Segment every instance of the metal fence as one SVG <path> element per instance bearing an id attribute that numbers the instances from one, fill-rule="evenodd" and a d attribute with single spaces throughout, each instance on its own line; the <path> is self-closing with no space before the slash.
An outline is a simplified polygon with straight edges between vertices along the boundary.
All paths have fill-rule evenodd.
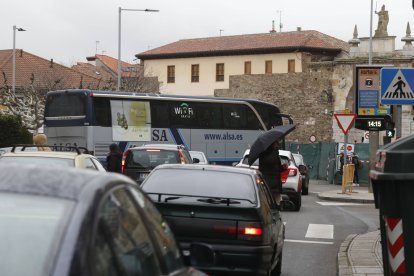
<path id="1" fill-rule="evenodd" d="M 303 155 L 306 165 L 311 166 L 310 173 L 310 179 L 319 179 L 326 180 L 332 184 L 341 184 L 341 176 L 337 168 L 339 168 L 338 163 L 339 161 L 337 152 L 337 143 L 322 142 L 311 144 L 302 144 L 291 142 L 286 142 L 285 146 L 286 150 L 289 150 L 294 153 L 299 153 Z M 359 184 L 368 184 L 369 162 L 369 144 L 362 143 L 360 144 L 355 144 L 355 152 L 363 163 L 363 167 L 359 171 Z"/>

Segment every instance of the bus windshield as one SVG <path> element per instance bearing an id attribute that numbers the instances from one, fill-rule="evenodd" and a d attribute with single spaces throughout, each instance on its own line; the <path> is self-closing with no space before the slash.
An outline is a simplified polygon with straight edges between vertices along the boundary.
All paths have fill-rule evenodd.
<path id="1" fill-rule="evenodd" d="M 62 93 L 60 94 L 49 95 L 47 98 L 45 112 L 45 117 L 49 119 L 59 117 L 85 117 L 86 113 L 86 98 L 85 94 L 75 93 L 77 94 Z"/>

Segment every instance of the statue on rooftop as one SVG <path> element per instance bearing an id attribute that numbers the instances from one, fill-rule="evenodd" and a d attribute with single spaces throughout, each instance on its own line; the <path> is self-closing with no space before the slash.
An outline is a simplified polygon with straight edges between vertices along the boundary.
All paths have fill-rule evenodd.
<path id="1" fill-rule="evenodd" d="M 376 31 L 375 29 L 375 33 L 374 37 L 384 37 L 388 36 L 387 27 L 389 21 L 389 17 L 388 12 L 389 11 L 385 10 L 385 5 L 382 5 L 382 7 L 380 11 L 379 12 L 375 11 L 375 13 L 379 16 L 378 21 L 378 26 Z"/>

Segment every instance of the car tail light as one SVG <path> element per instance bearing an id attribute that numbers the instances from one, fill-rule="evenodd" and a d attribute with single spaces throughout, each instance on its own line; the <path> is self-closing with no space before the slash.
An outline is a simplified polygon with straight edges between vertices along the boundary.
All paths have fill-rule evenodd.
<path id="1" fill-rule="evenodd" d="M 281 173 L 281 179 L 283 185 L 285 183 L 287 179 L 289 174 L 289 170 L 283 170 Z"/>
<path id="2" fill-rule="evenodd" d="M 122 174 L 124 174 L 125 162 L 126 159 L 130 151 L 129 150 L 125 152 L 122 158 L 121 166 L 121 170 Z"/>
<path id="3" fill-rule="evenodd" d="M 262 239 L 263 230 L 260 222 L 239 222 L 238 229 L 238 239 L 241 240 L 253 240 L 257 241 Z"/>
<path id="4" fill-rule="evenodd" d="M 288 171 L 288 175 L 289 177 L 294 176 L 296 176 L 298 171 L 296 168 L 289 168 Z"/>
<path id="5" fill-rule="evenodd" d="M 262 235 L 262 229 L 260 228 L 251 227 L 247 227 L 243 229 L 244 233 L 244 235 L 247 235 L 258 236 Z"/>
<path id="6" fill-rule="evenodd" d="M 186 164 L 185 159 L 181 151 L 178 151 L 179 159 L 180 157 L 181 164 L 185 164 L 185 162 Z"/>

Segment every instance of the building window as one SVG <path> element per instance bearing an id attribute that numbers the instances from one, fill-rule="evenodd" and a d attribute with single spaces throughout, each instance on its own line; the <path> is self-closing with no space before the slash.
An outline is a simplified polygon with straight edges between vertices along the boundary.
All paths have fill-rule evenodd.
<path id="1" fill-rule="evenodd" d="M 224 63 L 217 63 L 216 66 L 216 81 L 224 81 Z"/>
<path id="2" fill-rule="evenodd" d="M 168 66 L 167 69 L 167 83 L 175 83 L 175 66 Z"/>
<path id="3" fill-rule="evenodd" d="M 265 60 L 265 73 L 268 74 L 272 74 L 272 62 L 271 60 L 267 60 L 266 62 Z"/>
<path id="4" fill-rule="evenodd" d="M 288 62 L 288 73 L 295 73 L 295 60 L 293 59 L 289 59 Z"/>
<path id="5" fill-rule="evenodd" d="M 251 61 L 246 61 L 244 64 L 244 74 L 249 74 L 247 75 L 251 74 Z"/>
<path id="6" fill-rule="evenodd" d="M 192 65 L 191 66 L 191 82 L 199 82 L 199 64 L 194 64 Z"/>

